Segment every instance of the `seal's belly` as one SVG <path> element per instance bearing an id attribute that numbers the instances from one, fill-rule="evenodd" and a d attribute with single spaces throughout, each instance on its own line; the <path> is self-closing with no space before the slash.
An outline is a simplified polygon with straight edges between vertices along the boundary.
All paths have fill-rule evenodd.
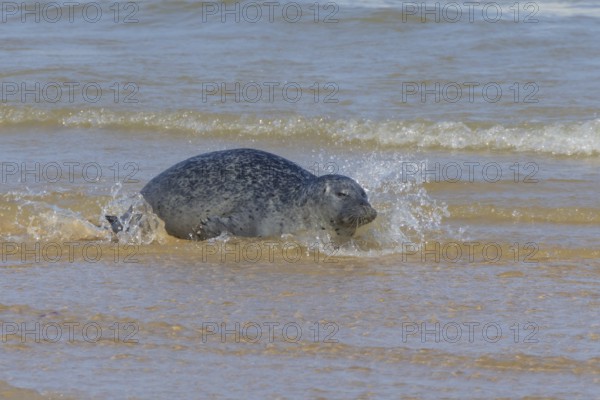
<path id="1" fill-rule="evenodd" d="M 293 232 L 299 228 L 300 219 L 295 217 L 293 209 L 288 207 L 277 207 L 274 202 L 262 200 L 258 201 L 262 196 L 245 191 L 246 196 L 230 196 L 230 191 L 214 192 L 207 198 L 206 193 L 194 197 L 174 196 L 171 190 L 166 196 L 164 191 L 152 189 L 141 191 L 147 202 L 151 205 L 153 210 L 165 223 L 165 229 L 169 234 L 183 239 L 202 240 L 218 236 L 225 231 L 237 236 L 250 237 L 269 237 Z"/>

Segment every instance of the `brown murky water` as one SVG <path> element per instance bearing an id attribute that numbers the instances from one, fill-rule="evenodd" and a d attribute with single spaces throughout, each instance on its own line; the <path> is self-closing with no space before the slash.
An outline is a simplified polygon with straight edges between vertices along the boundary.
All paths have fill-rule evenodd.
<path id="1" fill-rule="evenodd" d="M 526 3 L 497 3 L 504 10 L 502 21 L 448 22 L 422 21 L 400 5 L 372 0 L 359 6 L 348 3 L 320 4 L 319 22 L 314 22 L 314 4 L 301 3 L 308 18 L 295 24 L 277 16 L 274 23 L 221 23 L 219 14 L 203 22 L 203 2 L 125 2 L 104 10 L 105 19 L 95 24 L 77 17 L 84 6 L 75 6 L 75 21 L 23 21 L 8 8 L 0 25 L 2 36 L 0 128 L 0 398 L 262 398 L 575 399 L 596 399 L 600 375 L 600 252 L 597 241 L 600 236 L 600 132 L 597 113 L 598 72 L 598 5 L 584 1 Z M 203 243 L 175 240 L 161 228 L 129 231 L 113 239 L 103 215 L 127 211 L 145 182 L 175 163 L 200 153 L 234 147 L 253 147 L 277 153 L 320 175 L 335 172 L 355 178 L 366 190 L 379 217 L 358 231 L 354 242 L 337 249 L 315 232 L 258 240 L 225 236 Z M 504 92 L 495 103 L 479 91 L 456 101 L 443 91 L 428 97 L 411 91 L 441 87 L 449 90 L 473 81 Z M 296 102 L 275 90 L 274 98 L 251 102 L 255 88 L 265 86 L 305 89 Z M 218 93 L 221 81 L 249 89 L 239 94 Z M 93 91 L 69 93 L 63 81 L 87 85 Z M 20 93 L 22 81 L 32 90 L 40 95 Z M 339 23 L 321 21 L 333 11 Z M 53 102 L 56 88 L 64 90 L 60 100 Z"/>

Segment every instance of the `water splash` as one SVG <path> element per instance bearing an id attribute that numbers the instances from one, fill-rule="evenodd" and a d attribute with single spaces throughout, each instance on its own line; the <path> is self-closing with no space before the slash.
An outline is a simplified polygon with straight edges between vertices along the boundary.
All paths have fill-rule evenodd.
<path id="1" fill-rule="evenodd" d="M 146 245 L 154 242 L 163 243 L 166 233 L 164 229 L 164 223 L 157 215 L 153 213 L 150 205 L 148 204 L 140 193 L 132 194 L 121 194 L 122 185 L 120 182 L 111 187 L 111 194 L 112 200 L 102 208 L 102 212 L 99 218 L 100 224 L 108 230 L 112 231 L 110 224 L 106 218 L 107 214 L 118 217 L 122 226 L 122 230 L 114 235 L 119 243 L 128 244 L 142 244 Z"/>

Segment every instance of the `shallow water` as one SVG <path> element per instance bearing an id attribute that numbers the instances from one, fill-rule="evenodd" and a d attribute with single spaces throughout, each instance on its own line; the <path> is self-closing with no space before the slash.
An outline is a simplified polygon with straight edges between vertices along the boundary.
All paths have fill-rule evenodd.
<path id="1" fill-rule="evenodd" d="M 88 3 L 87 13 L 100 6 L 104 14 L 97 22 L 78 5 L 71 24 L 66 16 L 51 24 L 51 2 L 37 23 L 31 15 L 22 22 L 20 9 L 3 9 L 0 31 L 5 39 L 1 63 L 0 146 L 0 390 L 7 396 L 23 398 L 264 398 L 594 398 L 600 372 L 598 308 L 600 211 L 598 203 L 600 138 L 598 115 L 598 6 L 591 1 L 487 3 L 488 15 L 475 8 L 471 23 L 466 5 L 458 21 L 440 2 L 439 18 L 398 2 L 320 3 L 317 17 L 313 3 L 297 3 L 304 13 L 297 23 L 289 13 L 251 22 L 252 4 L 240 3 L 239 24 L 231 13 L 221 22 L 222 3 L 151 2 Z M 259 240 L 224 236 L 201 244 L 170 238 L 162 228 L 111 237 L 104 214 L 125 212 L 148 180 L 178 161 L 207 151 L 250 146 L 280 154 L 318 175 L 335 172 L 355 178 L 366 190 L 379 218 L 358 230 L 354 242 L 338 249 L 316 233 Z M 492 13 L 499 7 L 504 13 L 496 23 Z"/>

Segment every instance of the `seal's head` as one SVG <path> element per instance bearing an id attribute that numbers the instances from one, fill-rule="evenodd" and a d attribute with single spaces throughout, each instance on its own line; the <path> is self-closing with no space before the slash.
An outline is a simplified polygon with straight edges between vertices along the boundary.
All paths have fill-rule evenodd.
<path id="1" fill-rule="evenodd" d="M 348 237 L 352 236 L 358 227 L 369 223 L 375 219 L 377 213 L 369 203 L 365 192 L 362 187 L 353 180 L 347 177 L 339 175 L 326 175 L 320 177 L 315 180 L 313 188 L 313 199 L 319 206 L 322 220 L 340 236 Z"/>

